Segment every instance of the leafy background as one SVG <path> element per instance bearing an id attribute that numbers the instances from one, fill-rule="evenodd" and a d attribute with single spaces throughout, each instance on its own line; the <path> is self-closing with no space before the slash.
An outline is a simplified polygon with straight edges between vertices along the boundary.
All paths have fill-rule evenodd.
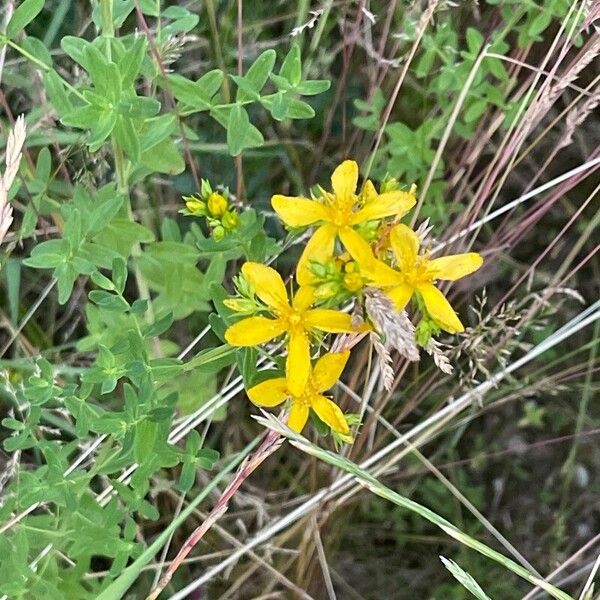
<path id="1" fill-rule="evenodd" d="M 102 0 L 9 0 L 4 7 L 0 40 L 2 140 L 17 114 L 27 114 L 28 132 L 20 176 L 10 192 L 16 219 L 2 252 L 0 593 L 9 598 L 142 598 L 189 533 L 199 523 L 262 428 L 251 419 L 236 368 L 247 383 L 255 376 L 258 355 L 222 346 L 222 331 L 229 316 L 221 303 L 242 260 L 275 261 L 283 274 L 291 271 L 299 249 L 274 220 L 268 204 L 272 193 L 305 194 L 344 158 L 353 157 L 377 180 L 388 174 L 420 189 L 420 220 L 429 217 L 441 242 L 473 223 L 473 234 L 450 243 L 451 250 L 472 246 L 486 257 L 485 269 L 451 292 L 470 328 L 464 337 L 452 340 L 456 375 L 444 377 L 425 356 L 416 369 L 397 361 L 397 386 L 390 396 L 369 383 L 370 348 L 361 349 L 348 371 L 347 385 L 370 405 L 355 445 L 343 455 L 358 464 L 396 443 L 393 465 L 375 473 L 388 486 L 544 576 L 561 566 L 553 582 L 575 597 L 592 593 L 586 582 L 598 556 L 598 382 L 598 141 L 598 8 L 594 2 L 485 0 L 481 2 L 220 1 Z M 360 487 L 322 499 L 341 468 L 287 445 L 256 472 L 163 595 L 172 598 L 194 581 L 205 597 L 422 598 L 532 598 L 531 586 L 408 510 Z M 238 229 L 224 240 L 214 240 L 200 221 L 181 216 L 182 197 L 199 191 L 202 177 L 230 192 L 241 214 Z M 466 408 L 422 431 L 415 428 L 467 393 Z M 356 398 L 343 387 L 336 397 L 347 410 L 357 410 Z M 580 170 L 523 200 L 525 194 L 582 165 Z M 479 226 L 479 221 L 517 198 L 515 207 Z M 331 449 L 331 440 L 310 434 L 318 445 Z M 478 393 L 499 372 L 503 378 Z M 397 444 L 402 434 L 415 446 Z"/>

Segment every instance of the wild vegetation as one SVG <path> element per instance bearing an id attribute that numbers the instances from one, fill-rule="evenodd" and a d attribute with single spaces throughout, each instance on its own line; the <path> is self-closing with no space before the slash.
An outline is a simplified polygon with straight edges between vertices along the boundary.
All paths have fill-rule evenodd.
<path id="1" fill-rule="evenodd" d="M 0 599 L 259 598 L 594 599 L 600 565 L 598 415 L 600 315 L 599 206 L 600 177 L 600 5 L 592 0 L 370 0 L 274 0 L 6 0 L 0 10 L 0 443 Z"/>

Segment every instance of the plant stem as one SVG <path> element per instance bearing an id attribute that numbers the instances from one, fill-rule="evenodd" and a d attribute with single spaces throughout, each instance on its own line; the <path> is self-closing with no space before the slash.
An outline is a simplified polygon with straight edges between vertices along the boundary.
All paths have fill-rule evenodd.
<path id="1" fill-rule="evenodd" d="M 228 509 L 230 500 L 242 484 L 266 458 L 276 451 L 285 439 L 278 433 L 270 429 L 266 434 L 261 446 L 241 465 L 235 477 L 224 491 L 204 522 L 190 535 L 169 567 L 165 574 L 151 592 L 146 600 L 156 600 L 160 594 L 169 583 L 173 575 L 190 552 L 206 533 Z"/>

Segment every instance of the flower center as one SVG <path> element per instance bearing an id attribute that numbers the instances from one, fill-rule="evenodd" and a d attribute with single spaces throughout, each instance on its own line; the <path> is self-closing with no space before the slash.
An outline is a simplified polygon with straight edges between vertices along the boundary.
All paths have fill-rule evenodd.
<path id="1" fill-rule="evenodd" d="M 288 320 L 290 329 L 298 329 L 302 327 L 303 321 L 303 315 L 296 311 L 290 313 Z"/>
<path id="2" fill-rule="evenodd" d="M 311 404 L 310 400 L 310 396 L 307 394 L 303 394 L 302 396 L 296 397 L 293 398 L 293 402 L 306 407 L 310 408 Z"/>
<path id="3" fill-rule="evenodd" d="M 404 273 L 406 282 L 411 286 L 415 286 L 420 283 L 429 282 L 433 279 L 431 273 L 429 272 L 428 265 L 429 262 L 426 257 L 418 256 L 409 270 Z"/>

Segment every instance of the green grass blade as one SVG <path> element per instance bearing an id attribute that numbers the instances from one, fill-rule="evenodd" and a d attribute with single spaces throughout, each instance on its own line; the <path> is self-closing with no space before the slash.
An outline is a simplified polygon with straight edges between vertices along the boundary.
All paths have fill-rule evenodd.
<path id="1" fill-rule="evenodd" d="M 96 600 L 120 600 L 136 580 L 144 568 L 160 550 L 174 530 L 188 518 L 196 507 L 221 481 L 225 475 L 233 470 L 253 449 L 260 439 L 256 438 L 231 460 L 227 464 L 211 481 L 169 525 L 149 547 L 116 579 L 98 596 Z"/>
<path id="2" fill-rule="evenodd" d="M 290 443 L 304 452 L 313 456 L 354 476 L 357 482 L 365 487 L 375 494 L 393 503 L 419 515 L 441 529 L 451 537 L 466 546 L 495 561 L 532 584 L 543 589 L 550 595 L 558 600 L 574 600 L 571 596 L 540 578 L 506 556 L 463 532 L 450 522 L 428 508 L 401 495 L 384 485 L 356 464 L 341 456 L 318 447 L 300 435 L 292 431 L 270 414 L 265 417 L 258 417 L 257 420 L 267 427 L 275 430 L 289 438 Z"/>

